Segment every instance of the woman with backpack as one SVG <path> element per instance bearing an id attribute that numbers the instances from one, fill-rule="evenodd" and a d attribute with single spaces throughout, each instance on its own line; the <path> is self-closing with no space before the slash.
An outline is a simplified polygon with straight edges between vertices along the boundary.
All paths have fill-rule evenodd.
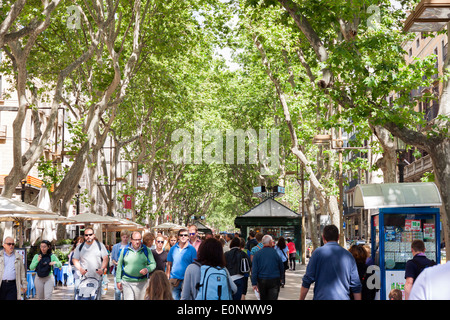
<path id="1" fill-rule="evenodd" d="M 244 292 L 244 287 L 245 281 L 248 281 L 248 277 L 244 275 L 250 271 L 250 260 L 248 256 L 241 248 L 241 239 L 238 237 L 234 237 L 231 241 L 230 246 L 230 250 L 225 253 L 226 266 L 231 276 L 231 280 L 236 284 L 237 288 L 237 292 L 233 296 L 233 300 L 241 300 L 242 296 Z"/>
<path id="2" fill-rule="evenodd" d="M 54 286 L 53 268 L 61 268 L 62 264 L 59 260 L 56 255 L 52 253 L 52 247 L 50 242 L 44 239 L 40 244 L 40 249 L 41 253 L 34 256 L 32 261 L 30 265 L 30 270 L 35 270 L 36 272 L 35 285 L 37 298 L 40 300 L 51 300 Z"/>
<path id="3" fill-rule="evenodd" d="M 227 269 L 222 246 L 219 240 L 213 238 L 203 240 L 199 247 L 195 261 L 186 268 L 181 295 L 181 300 L 231 300 L 232 296 L 237 290 L 236 286 L 232 280 Z"/>

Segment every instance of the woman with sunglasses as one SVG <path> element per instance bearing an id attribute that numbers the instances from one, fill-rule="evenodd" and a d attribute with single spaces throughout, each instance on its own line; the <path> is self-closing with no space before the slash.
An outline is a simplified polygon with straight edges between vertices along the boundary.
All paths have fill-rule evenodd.
<path id="1" fill-rule="evenodd" d="M 33 259 L 30 265 L 30 270 L 36 270 L 37 274 L 35 280 L 35 284 L 37 299 L 42 300 L 52 300 L 52 296 L 54 284 L 53 268 L 61 268 L 62 264 L 59 260 L 56 255 L 52 253 L 52 247 L 50 242 L 44 239 L 40 244 L 40 254 L 36 254 Z"/>
<path id="2" fill-rule="evenodd" d="M 23 256 L 14 250 L 14 239 L 10 237 L 6 237 L 3 242 L 3 246 L 4 250 L 0 251 L 0 276 L 1 280 L 0 285 L 0 300 L 20 300 L 21 296 L 21 293 L 25 293 L 27 289 L 26 273 L 23 261 Z"/>

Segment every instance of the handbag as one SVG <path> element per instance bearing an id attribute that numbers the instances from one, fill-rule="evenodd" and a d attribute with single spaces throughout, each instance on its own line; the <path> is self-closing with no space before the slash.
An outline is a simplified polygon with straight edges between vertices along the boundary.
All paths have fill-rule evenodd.
<path id="1" fill-rule="evenodd" d="M 173 288 L 178 287 L 181 281 L 180 279 L 171 278 L 170 280 L 169 278 L 169 282 Z"/>
<path id="2" fill-rule="evenodd" d="M 285 260 L 283 263 L 285 270 L 289 269 L 289 265 L 288 262 L 289 260 L 286 254 L 283 250 L 280 249 L 286 258 L 286 262 Z"/>

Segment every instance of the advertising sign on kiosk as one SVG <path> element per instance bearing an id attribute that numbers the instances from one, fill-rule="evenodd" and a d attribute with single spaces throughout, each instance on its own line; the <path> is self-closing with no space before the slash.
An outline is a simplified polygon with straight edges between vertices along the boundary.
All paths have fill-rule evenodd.
<path id="1" fill-rule="evenodd" d="M 380 300 L 388 300 L 388 295 L 392 289 L 400 289 L 404 295 L 405 275 L 405 266 L 407 261 L 413 258 L 411 250 L 411 243 L 415 240 L 422 240 L 425 244 L 425 256 L 431 260 L 440 263 L 440 212 L 438 206 L 442 206 L 439 191 L 434 183 L 399 183 L 397 184 L 375 184 L 357 185 L 355 192 L 355 206 L 364 207 L 364 209 L 374 209 L 370 217 L 371 225 L 371 257 L 380 270 L 376 274 L 380 279 L 380 287 L 377 296 Z"/>

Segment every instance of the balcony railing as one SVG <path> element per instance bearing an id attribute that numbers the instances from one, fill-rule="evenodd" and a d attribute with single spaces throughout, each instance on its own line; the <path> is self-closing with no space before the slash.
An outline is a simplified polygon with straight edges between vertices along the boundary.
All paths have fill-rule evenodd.
<path id="1" fill-rule="evenodd" d="M 428 172 L 432 170 L 432 161 L 430 155 L 427 155 L 423 157 L 404 167 L 404 177 L 405 181 L 413 181 L 419 178 L 426 172 Z"/>

